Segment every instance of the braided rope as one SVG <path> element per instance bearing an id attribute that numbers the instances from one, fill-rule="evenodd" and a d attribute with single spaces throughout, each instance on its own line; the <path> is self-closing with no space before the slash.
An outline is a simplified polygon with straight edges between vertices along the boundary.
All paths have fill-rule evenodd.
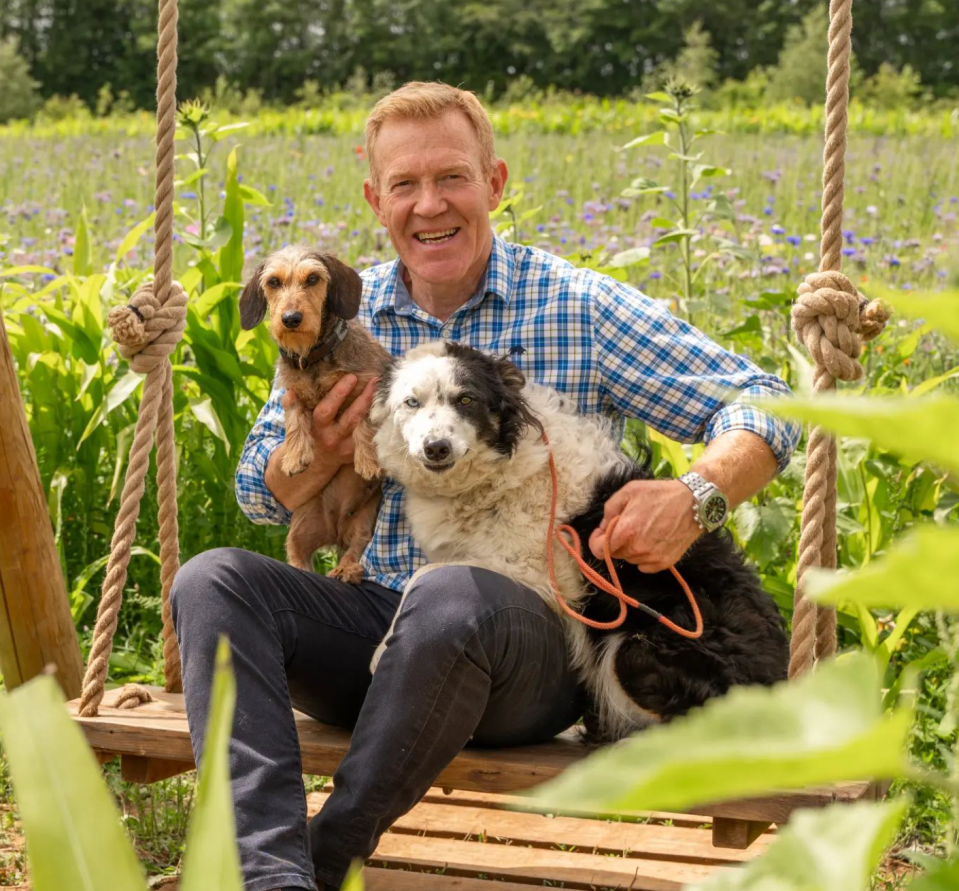
<path id="1" fill-rule="evenodd" d="M 119 509 L 80 701 L 80 715 L 94 717 L 102 700 L 134 535 L 153 443 L 156 436 L 164 659 L 167 690 L 180 690 L 180 663 L 170 615 L 169 593 L 179 562 L 172 406 L 172 367 L 169 358 L 181 339 L 186 321 L 186 294 L 172 276 L 174 155 L 176 118 L 177 0 L 159 0 L 154 281 L 139 288 L 127 306 L 112 309 L 107 319 L 121 355 L 129 361 L 132 370 L 146 375 L 138 418 Z M 151 699 L 148 689 L 130 684 L 117 699 L 117 708 L 132 708 Z"/>
<path id="2" fill-rule="evenodd" d="M 841 274 L 842 225 L 852 20 L 852 0 L 830 0 L 830 15 L 821 230 L 820 271 L 809 275 L 799 289 L 799 297 L 792 311 L 792 327 L 815 361 L 814 392 L 835 390 L 837 380 L 854 381 L 864 374 L 859 359 L 862 341 L 874 339 L 882 330 L 888 317 L 881 303 L 864 300 L 850 280 Z M 809 670 L 816 659 L 828 658 L 836 652 L 836 614 L 833 608 L 819 608 L 804 597 L 804 579 L 810 567 L 836 568 L 836 442 L 821 427 L 812 427 L 808 444 L 793 620 L 789 677 L 795 677 Z"/>

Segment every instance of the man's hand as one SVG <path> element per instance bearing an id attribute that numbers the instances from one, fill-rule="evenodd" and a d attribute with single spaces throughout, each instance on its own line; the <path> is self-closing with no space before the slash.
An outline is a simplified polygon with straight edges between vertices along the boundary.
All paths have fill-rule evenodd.
<path id="1" fill-rule="evenodd" d="M 291 478 L 281 471 L 286 443 L 281 444 L 272 454 L 265 473 L 265 483 L 280 503 L 290 511 L 294 511 L 324 488 L 343 465 L 352 463 L 354 446 L 352 436 L 354 430 L 369 410 L 374 396 L 376 380 L 371 380 L 350 406 L 337 418 L 343 404 L 357 383 L 356 375 L 348 374 L 338 381 L 314 409 L 312 417 L 312 431 L 314 442 L 314 458 L 305 471 Z M 284 394 L 282 402 L 285 410 L 295 404 L 296 396 L 291 390 Z"/>
<path id="2" fill-rule="evenodd" d="M 337 418 L 343 404 L 356 385 L 358 379 L 355 374 L 347 374 L 337 382 L 313 410 L 313 434 L 316 456 L 324 461 L 339 465 L 353 463 L 353 433 L 359 423 L 369 412 L 374 396 L 377 379 L 372 379 L 349 407 Z M 296 400 L 296 394 L 287 390 L 282 399 L 284 409 L 290 408 Z"/>
<path id="3" fill-rule="evenodd" d="M 644 480 L 627 483 L 606 502 L 603 521 L 590 537 L 589 548 L 598 559 L 602 559 L 606 530 L 614 517 L 619 517 L 610 542 L 610 551 L 613 558 L 625 560 L 636 565 L 641 571 L 651 573 L 662 571 L 677 563 L 701 533 L 693 515 L 694 496 L 684 484 L 675 480 Z"/>

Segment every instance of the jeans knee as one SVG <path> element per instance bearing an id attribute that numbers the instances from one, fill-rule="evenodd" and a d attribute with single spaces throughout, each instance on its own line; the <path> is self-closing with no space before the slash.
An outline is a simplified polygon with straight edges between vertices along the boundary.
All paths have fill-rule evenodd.
<path id="1" fill-rule="evenodd" d="M 203 552 L 191 558 L 179 568 L 170 590 L 170 604 L 174 626 L 183 621 L 191 621 L 203 616 L 204 620 L 216 611 L 216 604 L 229 589 L 229 579 L 248 577 L 249 562 L 258 556 L 239 548 L 221 547 Z"/>

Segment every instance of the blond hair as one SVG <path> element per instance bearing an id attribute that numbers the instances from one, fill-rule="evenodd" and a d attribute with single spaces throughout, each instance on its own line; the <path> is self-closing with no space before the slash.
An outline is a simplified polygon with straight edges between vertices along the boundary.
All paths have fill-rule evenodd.
<path id="1" fill-rule="evenodd" d="M 376 142 L 382 127 L 389 120 L 430 120 L 438 118 L 451 111 L 458 111 L 464 114 L 475 132 L 485 173 L 490 173 L 495 169 L 496 159 L 492 125 L 488 114 L 474 93 L 439 82 L 409 82 L 378 101 L 367 119 L 365 130 L 366 151 L 373 186 L 379 186 L 375 163 Z"/>

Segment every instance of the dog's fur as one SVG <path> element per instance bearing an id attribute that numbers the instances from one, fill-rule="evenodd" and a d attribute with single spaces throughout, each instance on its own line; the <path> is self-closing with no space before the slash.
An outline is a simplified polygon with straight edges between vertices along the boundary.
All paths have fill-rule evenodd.
<path id="1" fill-rule="evenodd" d="M 313 411 L 318 403 L 347 372 L 358 376 L 356 385 L 344 403 L 344 410 L 358 396 L 371 379 L 382 374 L 391 358 L 356 318 L 363 286 L 357 273 L 337 259 L 300 246 L 289 246 L 270 255 L 253 273 L 240 298 L 241 325 L 245 329 L 255 328 L 269 311 L 271 335 L 282 350 L 277 367 L 277 382 L 298 397 L 285 411 L 286 446 L 281 469 L 292 476 L 305 470 L 314 458 Z M 381 495 L 369 421 L 364 419 L 354 433 L 355 467 L 343 466 L 323 490 L 294 511 L 286 541 L 288 561 L 299 569 L 312 570 L 312 556 L 319 547 L 337 547 L 340 561 L 330 575 L 355 584 L 364 577 L 359 559 L 371 538 Z M 332 331 L 340 318 L 349 322 L 345 337 L 331 352 L 304 368 L 299 362 Z"/>
<path id="2" fill-rule="evenodd" d="M 378 458 L 384 471 L 407 487 L 406 507 L 413 534 L 432 563 L 466 563 L 499 572 L 529 586 L 555 608 L 556 603 L 547 573 L 546 544 L 551 488 L 547 448 L 540 435 L 546 430 L 559 474 L 557 523 L 571 522 L 584 542 L 602 518 L 604 502 L 629 480 L 650 478 L 648 463 L 634 463 L 621 452 L 606 418 L 580 415 L 569 399 L 555 390 L 527 383 L 514 364 L 459 344 L 440 342 L 415 348 L 393 366 L 379 386 L 371 415 Z M 565 619 L 573 660 L 591 696 L 592 706 L 585 722 L 594 741 L 611 741 L 651 722 L 668 720 L 741 683 L 772 683 L 785 677 L 788 653 L 782 618 L 726 532 L 719 532 L 703 536 L 684 557 L 678 567 L 692 588 L 703 614 L 705 634 L 695 642 L 681 637 L 639 610 L 630 609 L 624 626 L 612 632 L 594 631 L 571 619 Z M 645 574 L 623 560 L 616 565 L 624 591 L 686 628 L 694 626 L 690 608 L 671 573 Z M 556 575 L 565 600 L 589 617 L 607 622 L 618 614 L 618 602 L 587 584 L 564 549 L 556 546 Z M 385 639 L 374 658 L 373 669 L 386 644 Z M 600 565 L 587 551 L 586 556 L 596 569 Z"/>

